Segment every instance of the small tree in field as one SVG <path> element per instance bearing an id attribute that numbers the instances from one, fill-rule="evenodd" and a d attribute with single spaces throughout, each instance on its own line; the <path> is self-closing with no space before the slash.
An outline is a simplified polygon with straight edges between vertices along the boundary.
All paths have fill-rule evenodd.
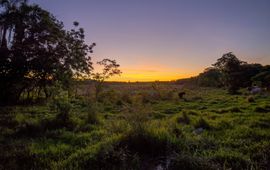
<path id="1" fill-rule="evenodd" d="M 104 81 L 108 79 L 113 76 L 118 75 L 120 75 L 122 73 L 119 68 L 120 66 L 121 65 L 117 64 L 115 60 L 106 59 L 102 59 L 104 60 L 97 62 L 97 64 L 102 66 L 103 68 L 102 72 L 98 73 L 94 73 L 92 74 L 92 78 L 95 82 L 95 96 L 96 100 L 98 99 L 99 95 L 102 91 L 103 89 Z"/>
<path id="2" fill-rule="evenodd" d="M 242 73 L 241 70 L 241 66 L 246 63 L 240 60 L 231 52 L 225 54 L 220 58 L 219 58 L 215 64 L 212 65 L 219 70 L 222 74 L 222 81 L 224 85 L 228 88 L 228 92 L 231 94 L 233 94 L 237 93 L 237 92 L 241 86 L 241 77 Z"/>

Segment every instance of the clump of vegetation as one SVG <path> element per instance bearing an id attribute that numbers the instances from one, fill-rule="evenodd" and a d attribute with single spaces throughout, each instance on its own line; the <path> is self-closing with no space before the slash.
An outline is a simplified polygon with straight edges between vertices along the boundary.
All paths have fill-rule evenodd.
<path id="1" fill-rule="evenodd" d="M 195 122 L 194 126 L 195 128 L 199 128 L 208 129 L 208 130 L 212 128 L 211 127 L 210 125 L 204 118 L 201 117 Z"/>
<path id="2" fill-rule="evenodd" d="M 247 99 L 247 101 L 251 103 L 255 102 L 255 100 L 253 96 L 248 96 Z"/>
<path id="3" fill-rule="evenodd" d="M 97 105 L 93 103 L 94 104 L 89 104 L 89 106 L 87 106 L 87 117 L 86 122 L 90 124 L 96 124 L 100 123 L 100 119 L 98 115 L 98 110 L 97 106 L 98 107 Z"/>
<path id="4" fill-rule="evenodd" d="M 184 134 L 182 129 L 178 126 L 174 124 L 173 124 L 171 128 L 171 132 L 174 136 L 175 134 L 175 137 L 183 139 L 184 138 Z"/>
<path id="5" fill-rule="evenodd" d="M 139 130 L 141 131 L 136 130 L 132 130 L 122 139 L 121 144 L 122 145 L 127 147 L 131 152 L 135 154 L 136 153 L 140 155 L 141 156 L 153 156 L 157 157 L 161 156 L 165 156 L 168 151 L 170 143 L 169 142 L 170 138 L 169 133 L 163 130 L 157 130 L 153 131 L 145 127 L 141 129 Z"/>
<path id="6" fill-rule="evenodd" d="M 182 116 L 177 118 L 178 119 L 176 119 L 178 123 L 190 124 L 188 123 L 190 123 L 190 119 L 187 113 L 185 112 L 183 112 Z"/>
<path id="7" fill-rule="evenodd" d="M 125 116 L 124 114 L 126 120 L 130 126 L 131 126 L 133 130 L 138 131 L 139 131 L 145 127 L 147 123 L 150 119 L 152 115 L 152 110 L 148 108 L 147 107 L 137 103 L 138 104 L 131 105 L 133 106 L 126 108 L 128 109 L 124 111 Z"/>
<path id="8" fill-rule="evenodd" d="M 159 82 L 158 81 L 154 81 L 156 82 L 152 83 L 152 87 L 155 92 L 157 95 L 157 97 L 161 98 L 162 94 L 161 96 L 161 91 L 159 86 Z"/>
<path id="9" fill-rule="evenodd" d="M 187 93 L 184 92 L 179 92 L 178 95 L 180 99 L 183 99 L 185 94 Z"/>

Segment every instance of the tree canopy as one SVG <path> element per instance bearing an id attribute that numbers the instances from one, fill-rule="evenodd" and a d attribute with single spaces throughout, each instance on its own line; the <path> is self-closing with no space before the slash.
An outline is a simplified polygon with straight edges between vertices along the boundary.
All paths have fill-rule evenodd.
<path id="1" fill-rule="evenodd" d="M 221 58 L 217 59 L 217 62 L 212 65 L 213 67 L 206 68 L 204 71 L 197 76 L 186 79 L 181 79 L 176 82 L 189 85 L 195 85 L 207 87 L 223 87 L 227 88 L 228 92 L 232 94 L 237 93 L 240 88 L 250 87 L 256 84 L 257 85 L 265 88 L 270 89 L 270 66 L 268 65 L 264 66 L 260 64 L 256 63 L 252 63 L 250 64 L 237 58 L 232 52 L 224 54 Z"/>
<path id="2" fill-rule="evenodd" d="M 232 94 L 236 93 L 241 86 L 241 66 L 247 63 L 240 60 L 231 52 L 224 54 L 222 57 L 218 59 L 216 63 L 213 64 L 213 66 L 219 70 L 222 74 L 222 79 L 224 84 L 228 89 L 229 93 L 233 93 Z"/>
<path id="3" fill-rule="evenodd" d="M 47 87 L 54 84 L 55 82 L 59 82 L 64 86 L 68 86 L 72 77 L 83 78 L 81 77 L 89 76 L 92 69 L 91 57 L 89 55 L 96 44 L 87 45 L 84 40 L 85 37 L 83 28 L 78 28 L 79 24 L 78 22 L 74 22 L 74 29 L 68 31 L 64 29 L 63 23 L 56 19 L 52 14 L 36 5 L 30 5 L 25 2 L 27 1 L 13 1 L 1 0 L 0 5 L 1 8 L 0 13 L 0 86 L 1 90 L 0 95 L 0 102 L 14 102 L 18 100 L 22 92 L 35 89 L 39 91 L 44 91 L 47 97 L 50 95 Z"/>
<path id="4" fill-rule="evenodd" d="M 198 85 L 202 86 L 213 87 L 221 87 L 222 85 L 221 77 L 221 73 L 218 69 L 211 67 L 207 68 L 206 68 L 202 74 L 201 72 L 198 76 Z"/>

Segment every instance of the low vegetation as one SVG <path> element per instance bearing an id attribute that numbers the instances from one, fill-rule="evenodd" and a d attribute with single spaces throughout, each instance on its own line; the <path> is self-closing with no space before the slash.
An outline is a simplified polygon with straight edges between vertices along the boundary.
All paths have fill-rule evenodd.
<path id="1" fill-rule="evenodd" d="M 230 95 L 224 90 L 211 88 L 181 89 L 186 91 L 186 100 L 178 98 L 165 98 L 159 97 L 143 100 L 144 93 L 139 90 L 132 90 L 132 94 L 126 89 L 119 92 L 114 88 L 118 86 L 108 85 L 104 93 L 115 91 L 117 103 L 114 96 L 105 96 L 109 99 L 101 103 L 88 98 L 64 96 L 57 102 L 32 106 L 11 106 L 1 107 L 1 136 L 0 140 L 2 153 L 0 158 L 1 164 L 1 169 L 34 169 L 38 168 L 47 169 L 152 169 L 160 167 L 172 169 L 220 169 L 224 168 L 241 169 L 267 169 L 269 165 L 270 133 L 270 96 L 254 95 L 254 102 L 248 102 L 246 94 Z M 159 91 L 164 95 L 174 89 L 169 83 L 166 88 Z M 153 92 L 152 88 L 150 85 L 148 91 Z M 139 86 L 147 86 L 147 84 L 139 84 Z M 173 93 L 177 97 L 177 90 Z M 123 90 L 125 85 L 121 85 Z M 195 99 L 200 96 L 200 100 Z M 94 94 L 90 97 L 95 98 Z"/>

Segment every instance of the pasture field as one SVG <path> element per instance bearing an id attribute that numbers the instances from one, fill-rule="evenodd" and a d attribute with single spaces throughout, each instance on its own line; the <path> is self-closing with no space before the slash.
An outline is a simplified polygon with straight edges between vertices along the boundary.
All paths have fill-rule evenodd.
<path id="1" fill-rule="evenodd" d="M 126 84 L 107 84 L 97 100 L 93 99 L 93 87 L 86 84 L 78 85 L 77 96 L 62 90 L 58 97 L 47 102 L 31 105 L 4 106 L 0 108 L 0 169 L 208 169 L 270 169 L 270 94 L 266 92 L 251 96 L 245 89 L 241 89 L 241 93 L 237 95 L 230 95 L 222 89 L 193 87 L 189 89 L 179 85 L 165 84 L 160 85 L 132 83 Z M 179 98 L 178 92 L 186 92 L 183 98 Z"/>

